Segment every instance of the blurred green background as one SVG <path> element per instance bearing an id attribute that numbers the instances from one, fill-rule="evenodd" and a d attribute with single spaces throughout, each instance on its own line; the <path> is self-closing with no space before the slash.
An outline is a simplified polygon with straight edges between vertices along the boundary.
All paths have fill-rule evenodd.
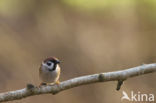
<path id="1" fill-rule="evenodd" d="M 62 61 L 61 68 L 62 66 L 61 81 L 84 75 L 125 69 L 137 66 L 146 63 L 152 63 L 156 62 L 156 0 L 117 0 L 119 1 L 111 0 L 68 0 L 0 0 L 0 92 L 4 92 L 24 88 L 28 82 L 39 86 L 40 81 L 38 75 L 38 69 L 42 60 L 50 56 L 56 56 Z M 134 92 L 149 93 L 156 94 L 156 81 L 156 74 L 154 73 L 129 79 L 125 82 L 120 91 L 116 91 L 116 82 L 112 82 L 100 83 L 78 87 L 64 91 L 54 96 L 49 94 L 30 97 L 13 102 L 15 103 L 88 103 L 114 103 L 112 102 L 121 103 L 122 89 L 128 93 L 133 90 Z"/>

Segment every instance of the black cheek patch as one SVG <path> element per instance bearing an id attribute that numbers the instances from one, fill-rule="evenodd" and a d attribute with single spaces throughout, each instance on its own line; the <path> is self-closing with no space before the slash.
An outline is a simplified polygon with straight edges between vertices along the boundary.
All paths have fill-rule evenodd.
<path id="1" fill-rule="evenodd" d="M 58 64 L 55 63 L 52 70 L 56 70 L 56 65 Z"/>

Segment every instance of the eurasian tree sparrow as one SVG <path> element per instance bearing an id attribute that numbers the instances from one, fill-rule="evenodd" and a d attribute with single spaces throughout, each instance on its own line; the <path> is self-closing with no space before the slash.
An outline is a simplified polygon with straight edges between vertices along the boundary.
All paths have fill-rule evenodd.
<path id="1" fill-rule="evenodd" d="M 60 70 L 60 66 L 59 65 L 60 61 L 56 58 L 54 57 L 51 57 L 47 58 L 42 62 L 40 67 L 39 70 L 39 76 L 42 81 L 41 85 L 52 84 L 59 84 Z"/>

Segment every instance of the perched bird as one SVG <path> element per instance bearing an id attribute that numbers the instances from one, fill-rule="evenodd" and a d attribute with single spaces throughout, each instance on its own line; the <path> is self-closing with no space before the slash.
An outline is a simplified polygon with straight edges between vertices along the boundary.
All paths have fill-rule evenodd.
<path id="1" fill-rule="evenodd" d="M 54 57 L 51 57 L 47 58 L 42 62 L 40 67 L 39 70 L 39 76 L 42 82 L 41 85 L 52 84 L 52 85 L 55 84 L 59 84 L 60 70 L 60 66 L 59 65 L 60 61 L 56 58 Z"/>

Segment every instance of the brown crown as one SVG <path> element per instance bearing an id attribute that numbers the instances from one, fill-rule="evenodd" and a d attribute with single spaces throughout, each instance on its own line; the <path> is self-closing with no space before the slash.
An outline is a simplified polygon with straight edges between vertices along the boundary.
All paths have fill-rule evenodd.
<path id="1" fill-rule="evenodd" d="M 49 57 L 47 58 L 43 61 L 44 63 L 48 61 L 59 61 L 59 59 L 55 57 Z"/>

